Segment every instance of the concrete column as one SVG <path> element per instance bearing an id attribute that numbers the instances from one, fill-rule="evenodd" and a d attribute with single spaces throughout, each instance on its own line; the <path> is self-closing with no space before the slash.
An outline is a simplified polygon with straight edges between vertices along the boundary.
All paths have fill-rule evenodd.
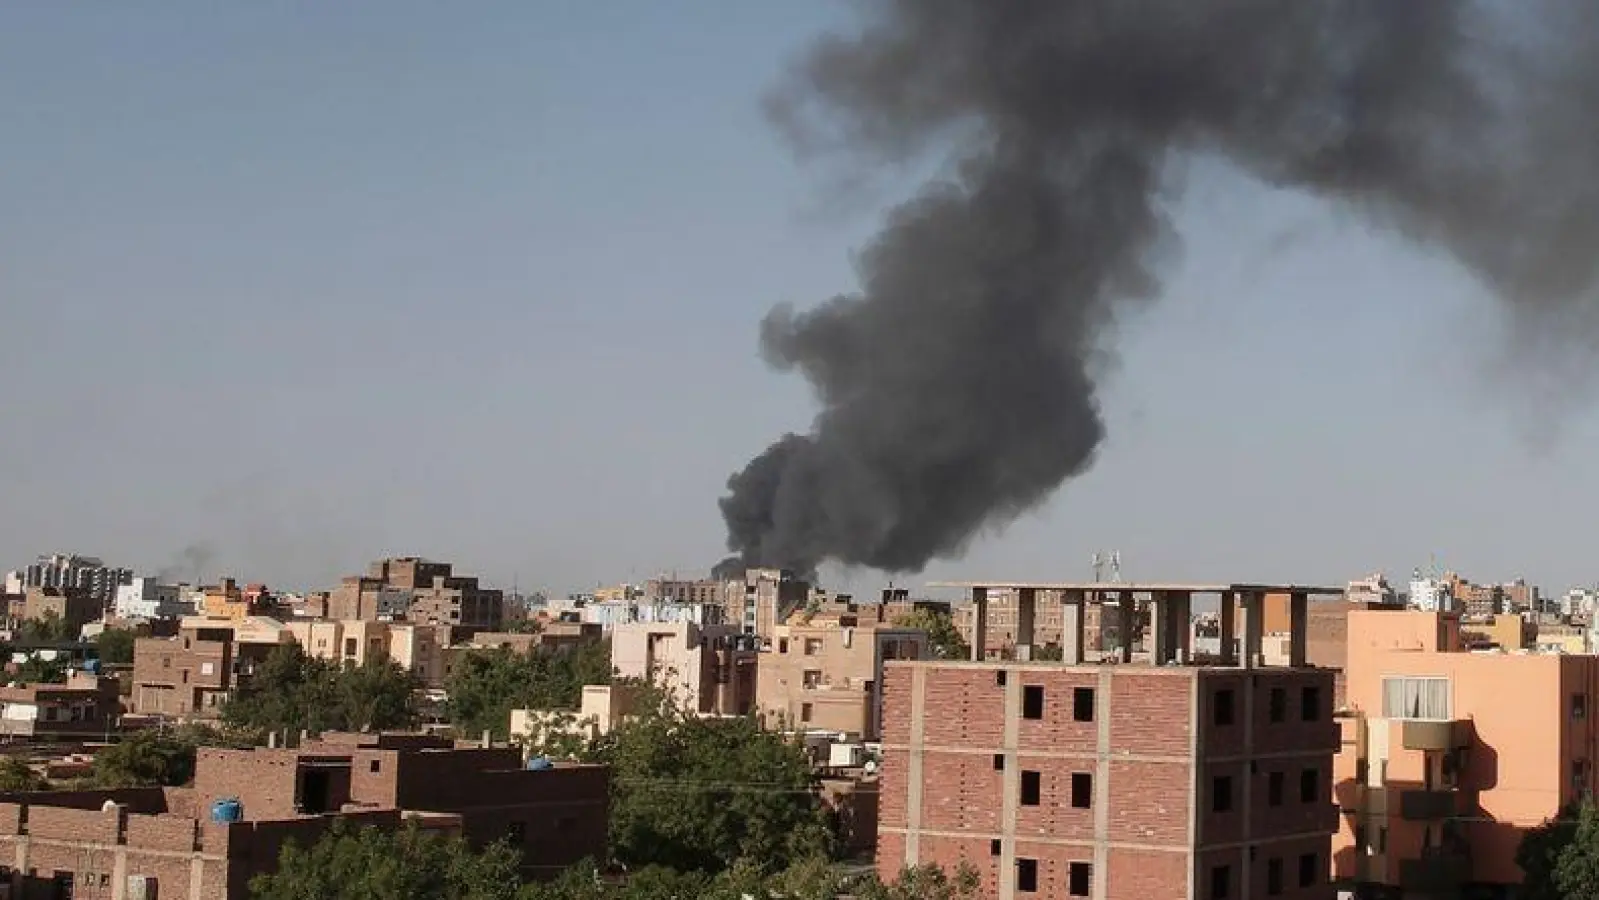
<path id="1" fill-rule="evenodd" d="M 1165 664 L 1171 660 L 1174 650 L 1174 642 L 1171 634 L 1168 618 L 1170 607 L 1170 594 L 1163 592 L 1151 592 L 1150 602 L 1151 606 L 1151 632 L 1150 663 L 1157 666 Z"/>
<path id="2" fill-rule="evenodd" d="M 1017 623 L 1015 657 L 1021 661 L 1031 661 L 1036 630 L 1036 588 L 1018 588 L 1017 593 Z"/>
<path id="3" fill-rule="evenodd" d="M 1243 635 L 1241 651 L 1243 656 L 1243 667 L 1252 668 L 1258 665 L 1263 652 L 1263 630 L 1264 596 L 1261 592 L 1249 592 L 1243 596 Z"/>
<path id="4" fill-rule="evenodd" d="M 983 661 L 986 657 L 986 642 L 988 627 L 987 617 L 988 609 L 988 589 L 984 587 L 973 587 L 971 598 L 973 609 L 973 625 L 971 639 L 971 661 Z"/>
<path id="5" fill-rule="evenodd" d="M 1190 656 L 1190 595 L 1185 592 L 1160 592 L 1152 596 L 1152 664 L 1160 665 L 1175 662 L 1186 663 Z"/>
<path id="6" fill-rule="evenodd" d="M 1308 595 L 1304 592 L 1293 592 L 1290 597 L 1290 632 L 1289 665 L 1293 667 L 1303 667 L 1307 665 L 1308 615 Z"/>
<path id="7" fill-rule="evenodd" d="M 1067 665 L 1079 665 L 1083 663 L 1085 643 L 1085 594 L 1081 592 L 1071 592 L 1062 594 L 1062 662 Z"/>
<path id="8" fill-rule="evenodd" d="M 1171 624 L 1173 636 L 1176 642 L 1175 649 L 1178 662 L 1186 665 L 1192 661 L 1192 594 L 1186 591 L 1173 593 Z"/>
<path id="9" fill-rule="evenodd" d="M 1233 592 L 1228 591 L 1220 593 L 1219 602 L 1219 630 L 1220 664 L 1226 666 L 1237 665 L 1237 657 L 1235 649 L 1237 600 Z"/>
<path id="10" fill-rule="evenodd" d="M 1136 613 L 1136 604 L 1133 593 L 1126 591 L 1117 592 L 1120 641 L 1119 639 L 1118 657 L 1122 663 L 1132 662 L 1134 641 L 1141 636 Z"/>

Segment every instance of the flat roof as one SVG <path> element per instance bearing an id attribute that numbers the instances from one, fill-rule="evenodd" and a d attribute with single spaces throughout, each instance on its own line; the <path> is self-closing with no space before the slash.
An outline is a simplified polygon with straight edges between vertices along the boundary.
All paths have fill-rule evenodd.
<path id="1" fill-rule="evenodd" d="M 959 582 L 934 582 L 926 585 L 931 588 L 951 588 L 1026 589 L 1109 593 L 1116 592 L 1150 593 L 1161 592 L 1182 592 L 1200 594 L 1245 593 L 1303 593 L 1311 595 L 1343 595 L 1345 588 L 1293 584 L 1243 583 L 1220 584 L 1210 583 L 1111 582 L 1030 582 L 994 581 L 963 581 Z"/>

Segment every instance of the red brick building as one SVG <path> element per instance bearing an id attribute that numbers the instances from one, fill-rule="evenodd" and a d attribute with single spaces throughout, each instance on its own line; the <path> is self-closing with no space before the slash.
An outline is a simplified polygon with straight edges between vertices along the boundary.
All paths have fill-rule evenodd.
<path id="1" fill-rule="evenodd" d="M 1333 673 L 1304 665 L 1302 639 L 1294 666 L 1260 666 L 1262 604 L 1266 586 L 1117 586 L 1126 615 L 1150 614 L 1150 637 L 1097 659 L 1084 648 L 1081 607 L 1065 610 L 1065 660 L 1058 663 L 995 660 L 892 662 L 884 673 L 884 735 L 878 868 L 887 877 L 909 864 L 936 863 L 952 871 L 964 861 L 981 873 L 985 896 L 999 899 L 1084 897 L 1099 900 L 1332 900 L 1330 840 L 1339 823 L 1330 788 L 1340 734 L 1333 717 Z M 1220 594 L 1224 618 L 1242 617 L 1242 653 L 1197 666 L 1188 650 L 1191 596 L 1206 591 Z M 1027 656 L 1032 585 L 1014 585 L 1022 597 L 1017 656 Z M 1295 623 L 1303 631 L 1306 600 L 1314 589 L 1280 588 L 1294 593 Z M 1087 586 L 1049 585 L 1079 603 L 1093 602 Z M 973 595 L 980 610 L 982 586 Z"/>
<path id="2" fill-rule="evenodd" d="M 465 836 L 476 847 L 507 838 L 522 851 L 525 877 L 549 877 L 586 857 L 604 857 L 609 773 L 605 767 L 566 765 L 543 771 L 527 771 L 516 749 L 454 749 L 449 741 L 412 735 L 344 735 L 292 749 L 201 749 L 192 788 L 38 793 L 6 796 L 0 809 L 0 884 L 9 879 L 14 897 L 58 897 L 59 886 L 70 884 L 76 897 L 176 897 L 206 900 L 246 900 L 251 876 L 274 869 L 283 843 L 292 838 L 303 845 L 314 841 L 339 817 L 390 829 L 411 818 L 425 827 Z M 238 821 L 215 822 L 210 813 L 214 801 L 238 800 Z"/>

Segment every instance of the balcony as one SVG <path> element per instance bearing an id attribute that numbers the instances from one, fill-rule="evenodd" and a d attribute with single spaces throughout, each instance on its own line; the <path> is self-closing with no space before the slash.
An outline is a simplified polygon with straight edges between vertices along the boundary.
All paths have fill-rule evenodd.
<path id="1" fill-rule="evenodd" d="M 1469 857 L 1462 850 L 1448 850 L 1440 848 L 1430 848 L 1424 851 L 1421 858 L 1401 860 L 1399 866 L 1400 887 L 1404 890 L 1426 893 L 1455 894 L 1470 880 L 1471 872 Z"/>
<path id="2" fill-rule="evenodd" d="M 1433 790 L 1413 789 L 1403 791 L 1400 795 L 1400 807 L 1401 817 L 1408 821 L 1433 821 L 1450 818 L 1459 814 L 1459 792 L 1451 790 Z"/>
<path id="3" fill-rule="evenodd" d="M 1470 723 L 1464 720 L 1436 721 L 1406 720 L 1402 722 L 1402 742 L 1405 749 L 1417 751 L 1445 751 L 1468 746 L 1471 738 Z"/>

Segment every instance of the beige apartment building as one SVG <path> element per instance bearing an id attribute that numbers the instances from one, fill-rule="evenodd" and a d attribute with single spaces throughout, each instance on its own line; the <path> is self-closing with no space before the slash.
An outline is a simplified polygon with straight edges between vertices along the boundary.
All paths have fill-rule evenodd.
<path id="1" fill-rule="evenodd" d="M 344 621 L 306 621 L 290 623 L 287 628 L 309 656 L 361 666 L 370 658 L 387 658 L 412 673 L 427 687 L 442 687 L 446 674 L 446 656 L 450 641 L 449 626 L 421 625 L 408 623 L 348 620 Z"/>
<path id="2" fill-rule="evenodd" d="M 843 732 L 871 742 L 881 735 L 882 679 L 884 661 L 929 659 L 931 655 L 926 633 L 917 629 L 897 628 L 869 618 L 849 614 L 814 618 L 806 624 L 795 621 L 775 627 L 771 649 L 758 655 L 757 706 L 763 715 L 781 720 L 788 729 Z"/>
<path id="3" fill-rule="evenodd" d="M 724 622 L 736 626 L 745 633 L 759 636 L 764 643 L 770 643 L 775 635 L 776 628 L 794 612 L 804 607 L 810 598 L 811 585 L 785 570 L 773 569 L 748 569 L 741 585 L 737 580 L 728 583 L 724 591 Z"/>
<path id="4" fill-rule="evenodd" d="M 621 623 L 612 630 L 612 660 L 618 676 L 651 681 L 667 688 L 678 702 L 694 712 L 709 715 L 743 715 L 753 710 L 757 695 L 758 639 L 731 625 L 700 625 L 690 622 L 667 622 L 659 623 Z"/>
<path id="5" fill-rule="evenodd" d="M 180 718 L 212 718 L 220 713 L 220 707 L 253 676 L 256 667 L 277 646 L 293 642 L 293 634 L 280 622 L 262 617 L 240 618 L 193 616 L 182 619 L 177 636 L 162 638 L 140 638 L 136 640 L 131 700 L 134 712 L 143 715 L 155 715 Z"/>
<path id="6" fill-rule="evenodd" d="M 344 578 L 336 588 L 312 599 L 308 604 L 325 618 L 340 620 L 393 621 L 403 620 L 419 624 L 450 626 L 466 636 L 476 631 L 494 631 L 505 627 L 505 605 L 503 591 L 481 587 L 477 578 L 454 573 L 452 564 L 411 557 L 392 557 L 372 562 L 365 574 Z"/>
<path id="7" fill-rule="evenodd" d="M 1349 616 L 1347 710 L 1342 722 L 1342 747 L 1335 770 L 1335 788 L 1343 822 L 1334 846 L 1334 876 L 1345 885 L 1369 893 L 1405 896 L 1455 896 L 1474 887 L 1494 891 L 1520 883 L 1522 874 L 1514 859 L 1523 834 L 1594 789 L 1594 765 L 1599 743 L 1593 704 L 1599 696 L 1599 656 L 1471 651 L 1464 644 L 1459 613 L 1427 611 L 1352 611 Z"/>

